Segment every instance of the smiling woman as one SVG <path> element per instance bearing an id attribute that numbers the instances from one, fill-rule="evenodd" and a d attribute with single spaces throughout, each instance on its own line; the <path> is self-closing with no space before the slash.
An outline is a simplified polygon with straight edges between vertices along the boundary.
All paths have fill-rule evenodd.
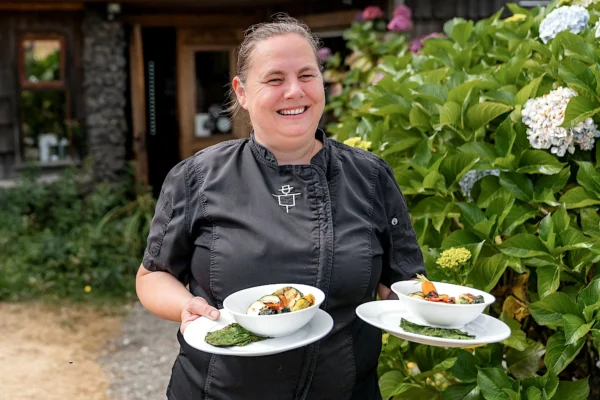
<path id="1" fill-rule="evenodd" d="M 356 318 L 355 308 L 362 303 L 389 296 L 391 284 L 424 272 L 423 261 L 403 198 L 389 165 L 371 153 L 328 139 L 317 126 L 324 110 L 325 96 L 317 40 L 302 22 L 284 16 L 249 29 L 238 53 L 238 71 L 232 83 L 237 102 L 232 108 L 248 112 L 253 130 L 249 138 L 214 145 L 181 162 L 169 174 L 163 186 L 148 239 L 147 248 L 137 276 L 137 292 L 144 306 L 160 317 L 182 322 L 178 338 L 182 349 L 173 368 L 167 398 L 181 400 L 211 398 L 235 400 L 316 399 L 381 400 L 377 380 L 377 361 L 381 347 L 381 331 Z M 183 335 L 209 319 L 225 321 L 233 314 L 224 304 L 232 293 L 284 281 L 292 287 L 309 286 L 318 288 L 325 295 L 318 314 L 333 319 L 333 327 L 327 336 L 301 344 L 294 350 L 270 351 L 267 357 L 234 357 L 186 342 Z M 257 371 L 270 371 L 267 386 L 264 379 L 257 379 Z M 274 349 L 272 338 L 259 343 Z M 269 317 L 294 316 L 288 313 Z"/>

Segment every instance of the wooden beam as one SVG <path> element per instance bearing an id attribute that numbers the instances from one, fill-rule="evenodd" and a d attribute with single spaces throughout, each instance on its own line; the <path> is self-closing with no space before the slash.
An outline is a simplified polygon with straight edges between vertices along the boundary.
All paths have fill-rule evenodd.
<path id="1" fill-rule="evenodd" d="M 349 27 L 355 19 L 356 15 L 361 11 L 357 9 L 355 10 L 342 11 L 317 14 L 310 14 L 297 17 L 306 23 L 313 31 L 344 28 Z"/>
<path id="2" fill-rule="evenodd" d="M 252 16 L 238 15 L 215 14 L 211 15 L 177 14 L 159 14 L 155 15 L 123 15 L 122 20 L 127 23 L 134 24 L 138 24 L 144 27 L 172 27 L 170 26 L 183 27 L 204 28 L 217 27 L 223 28 L 230 27 L 236 27 L 245 28 L 256 22 Z"/>
<path id="3" fill-rule="evenodd" d="M 0 2 L 0 10 L 7 11 L 79 11 L 84 9 L 84 5 L 83 2 L 79 3 L 43 3 L 39 2 L 35 3 L 6 3 Z"/>
<path id="4" fill-rule="evenodd" d="M 136 181 L 144 186 L 148 185 L 149 179 L 149 174 L 148 159 L 146 143 L 146 128 L 145 74 L 145 69 L 143 53 L 143 47 L 141 27 L 135 24 L 131 32 L 130 43 L 130 59 L 131 93 L 133 136 L 133 146 L 135 162 Z"/>

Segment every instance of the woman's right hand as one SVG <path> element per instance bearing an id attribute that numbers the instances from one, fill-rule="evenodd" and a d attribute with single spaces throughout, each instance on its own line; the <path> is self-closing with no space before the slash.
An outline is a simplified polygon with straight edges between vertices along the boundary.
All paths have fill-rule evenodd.
<path id="1" fill-rule="evenodd" d="M 181 323 L 180 330 L 182 334 L 188 325 L 193 321 L 203 316 L 212 320 L 217 320 L 220 316 L 220 312 L 215 308 L 209 305 L 206 300 L 200 297 L 192 297 L 184 306 L 181 313 Z"/>

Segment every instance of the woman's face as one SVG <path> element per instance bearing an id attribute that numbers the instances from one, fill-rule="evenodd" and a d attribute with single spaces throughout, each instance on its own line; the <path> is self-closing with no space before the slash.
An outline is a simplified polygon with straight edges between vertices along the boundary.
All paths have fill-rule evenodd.
<path id="1" fill-rule="evenodd" d="M 237 77 L 234 79 L 233 86 L 241 106 L 248 111 L 256 136 L 270 144 L 282 148 L 291 148 L 300 143 L 309 136 L 313 137 L 324 109 L 325 99 L 323 80 L 313 49 L 306 39 L 296 34 L 287 34 L 270 38 L 257 43 L 249 59 L 249 66 L 245 83 L 241 83 Z"/>

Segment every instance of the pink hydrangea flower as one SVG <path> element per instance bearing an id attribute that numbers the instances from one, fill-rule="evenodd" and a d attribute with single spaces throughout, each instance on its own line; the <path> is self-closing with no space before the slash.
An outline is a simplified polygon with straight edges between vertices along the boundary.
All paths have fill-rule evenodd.
<path id="1" fill-rule="evenodd" d="M 380 18 L 384 18 L 384 13 L 382 9 L 380 7 L 376 6 L 369 6 L 364 9 L 362 16 L 364 21 L 370 20 L 374 20 Z"/>
<path id="2" fill-rule="evenodd" d="M 411 19 L 412 17 L 412 12 L 410 8 L 408 6 L 404 5 L 400 5 L 394 9 L 393 14 L 394 17 L 398 16 L 402 16 L 406 18 Z"/>
<path id="3" fill-rule="evenodd" d="M 405 32 L 409 31 L 413 29 L 413 24 L 410 18 L 402 15 L 398 15 L 400 16 L 396 16 L 388 23 L 387 28 L 389 31 L 398 32 Z"/>
<path id="4" fill-rule="evenodd" d="M 318 56 L 320 59 L 320 60 L 324 62 L 325 61 L 331 56 L 332 52 L 330 48 L 326 47 L 323 47 L 318 50 Z"/>

